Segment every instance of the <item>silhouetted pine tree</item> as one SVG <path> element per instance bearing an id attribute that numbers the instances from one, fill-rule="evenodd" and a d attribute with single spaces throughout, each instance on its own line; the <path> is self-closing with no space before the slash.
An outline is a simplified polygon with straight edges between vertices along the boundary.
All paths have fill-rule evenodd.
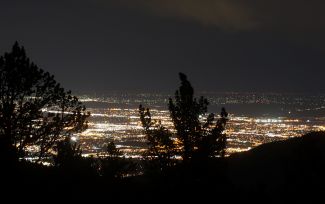
<path id="1" fill-rule="evenodd" d="M 183 146 L 183 154 L 182 156 L 185 162 L 191 157 L 194 151 L 196 141 L 200 137 L 199 132 L 201 128 L 200 125 L 199 116 L 207 112 L 207 107 L 208 103 L 207 99 L 201 97 L 198 102 L 194 95 L 194 91 L 190 83 L 187 79 L 186 75 L 180 72 L 179 76 L 181 81 L 180 89 L 176 91 L 175 96 L 175 103 L 170 97 L 169 102 L 169 109 L 178 137 L 181 141 Z"/>
<path id="2" fill-rule="evenodd" d="M 180 88 L 175 92 L 175 100 L 169 98 L 169 111 L 175 128 L 177 132 L 176 136 L 181 141 L 181 145 L 183 150 L 182 155 L 184 161 L 186 162 L 194 156 L 205 157 L 215 156 L 217 155 L 224 156 L 224 152 L 226 147 L 226 138 L 224 134 L 222 134 L 226 124 L 227 118 L 227 114 L 224 108 L 222 109 L 221 118 L 214 124 L 215 117 L 214 114 L 210 114 L 205 122 L 200 121 L 200 117 L 205 115 L 207 112 L 208 100 L 202 96 L 198 99 L 194 97 L 194 91 L 185 74 L 179 73 L 181 84 Z"/>
<path id="3" fill-rule="evenodd" d="M 226 142 L 226 134 L 222 132 L 225 130 L 225 127 L 228 120 L 228 114 L 223 107 L 220 114 L 220 118 L 216 121 L 215 125 L 213 122 L 215 118 L 214 114 L 211 113 L 207 118 L 207 121 L 202 125 L 201 132 L 201 137 L 196 141 L 197 147 L 197 148 L 194 152 L 194 156 L 198 157 L 199 158 L 204 158 L 211 157 L 217 155 L 223 157 L 225 156 Z"/>
<path id="4" fill-rule="evenodd" d="M 146 135 L 148 147 L 148 151 L 145 152 L 145 157 L 154 163 L 157 161 L 159 166 L 158 169 L 162 170 L 173 165 L 173 158 L 176 153 L 175 145 L 172 138 L 173 134 L 161 124 L 161 121 L 152 121 L 151 116 L 149 109 L 145 109 L 141 104 L 139 108 L 140 119 Z"/>
<path id="5" fill-rule="evenodd" d="M 161 167 L 171 166 L 173 163 L 172 157 L 181 155 L 184 161 L 187 162 L 194 158 L 206 158 L 218 156 L 222 157 L 225 155 L 226 143 L 226 135 L 223 133 L 228 119 L 228 114 L 223 107 L 221 113 L 220 118 L 216 120 L 215 115 L 211 113 L 207 117 L 206 121 L 202 121 L 203 116 L 206 116 L 208 104 L 209 104 L 207 98 L 201 97 L 198 99 L 194 97 L 194 91 L 185 74 L 180 73 L 181 87 L 175 92 L 175 100 L 169 98 L 169 110 L 176 132 L 167 129 L 161 125 L 161 123 L 152 121 L 149 109 L 146 109 L 140 105 L 139 110 L 140 117 L 148 142 L 148 146 L 147 157 L 149 158 L 158 160 Z"/>
<path id="6" fill-rule="evenodd" d="M 66 91 L 54 80 L 54 76 L 37 67 L 26 55 L 24 48 L 19 46 L 16 41 L 11 51 L 0 57 L 0 134 L 1 156 L 7 158 L 11 154 L 11 158 L 16 160 L 25 155 L 27 147 L 33 145 L 38 148 L 37 155 L 40 159 L 50 151 L 57 142 L 62 140 L 73 133 L 80 132 L 86 128 L 86 118 L 90 115 L 85 112 L 85 107 L 80 103 L 76 97 L 72 96 L 70 91 Z"/>

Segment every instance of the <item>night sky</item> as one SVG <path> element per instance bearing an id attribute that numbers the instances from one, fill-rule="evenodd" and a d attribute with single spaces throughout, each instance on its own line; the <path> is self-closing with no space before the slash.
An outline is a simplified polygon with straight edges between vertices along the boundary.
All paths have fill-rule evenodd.
<path id="1" fill-rule="evenodd" d="M 0 0 L 0 54 L 11 49 L 12 44 L 17 41 L 26 48 L 29 57 L 42 68 L 55 75 L 56 79 L 66 88 L 75 92 L 92 93 L 103 93 L 115 90 L 123 92 L 132 90 L 173 92 L 179 85 L 177 72 L 185 72 L 196 90 L 216 91 L 305 92 L 325 92 L 325 0 L 319 0 L 151 0 L 61 0 Z"/>

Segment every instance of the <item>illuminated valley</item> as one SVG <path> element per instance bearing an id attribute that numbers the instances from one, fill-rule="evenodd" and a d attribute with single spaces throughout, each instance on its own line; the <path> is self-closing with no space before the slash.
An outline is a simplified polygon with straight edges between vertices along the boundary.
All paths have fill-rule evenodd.
<path id="1" fill-rule="evenodd" d="M 210 95 L 211 107 L 212 112 L 218 114 L 220 107 L 225 106 L 230 115 L 226 130 L 228 141 L 227 150 L 227 154 L 248 150 L 263 143 L 286 139 L 292 137 L 296 137 L 308 132 L 313 131 L 324 130 L 325 126 L 325 118 L 320 110 L 324 108 L 324 101 L 323 96 L 311 96 L 311 97 L 284 95 L 246 94 L 228 93 L 226 94 L 220 94 Z M 80 96 L 82 102 L 83 101 L 91 113 L 89 120 L 89 128 L 78 136 L 77 140 L 80 142 L 84 156 L 99 156 L 105 152 L 105 146 L 108 142 L 113 141 L 126 157 L 141 157 L 141 153 L 146 150 L 146 138 L 143 132 L 138 113 L 138 105 L 141 103 L 150 108 L 154 120 L 160 120 L 165 127 L 173 130 L 173 125 L 169 117 L 169 113 L 167 108 L 168 95 L 144 94 L 132 94 L 134 95 L 99 97 Z M 279 113 L 271 115 L 267 112 L 270 106 L 275 106 Z M 312 111 L 314 109 L 321 113 L 317 115 L 313 115 Z M 261 113 L 257 109 L 261 109 L 264 107 L 265 111 Z M 250 105 L 263 107 L 251 108 Z M 247 108 L 251 111 L 246 114 Z M 204 121 L 204 115 L 201 120 Z M 277 112 L 272 110 L 272 113 Z"/>

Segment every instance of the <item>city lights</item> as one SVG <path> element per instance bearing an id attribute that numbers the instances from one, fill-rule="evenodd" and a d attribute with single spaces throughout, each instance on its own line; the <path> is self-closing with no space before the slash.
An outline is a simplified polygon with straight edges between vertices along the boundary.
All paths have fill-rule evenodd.
<path id="1" fill-rule="evenodd" d="M 153 120 L 160 121 L 162 125 L 173 131 L 173 124 L 169 116 L 169 112 L 166 108 L 167 97 L 162 95 L 142 94 L 135 97 L 129 95 L 103 98 L 98 97 L 92 98 L 88 96 L 83 96 L 82 100 L 86 102 L 107 104 L 107 108 L 92 106 L 87 109 L 92 113 L 89 119 L 89 128 L 80 134 L 78 140 L 82 147 L 84 156 L 92 154 L 96 155 L 101 154 L 105 151 L 104 145 L 109 141 L 113 141 L 124 155 L 130 157 L 140 157 L 147 147 L 147 143 L 140 120 L 137 107 L 141 103 L 148 104 Z M 294 116 L 293 113 L 282 116 L 270 116 L 252 115 L 248 116 L 241 114 L 230 112 L 229 120 L 225 132 L 228 138 L 227 149 L 227 154 L 245 151 L 264 143 L 300 136 L 305 133 L 313 131 L 325 130 L 325 118 L 319 117 Z M 299 106 L 296 110 L 298 112 L 316 110 L 323 105 L 313 102 L 316 101 L 324 101 L 318 99 L 313 101 L 294 98 L 288 96 L 278 95 L 264 95 L 250 94 L 239 95 L 235 93 L 219 96 L 220 97 L 209 96 L 212 105 L 217 105 L 228 106 L 240 104 L 248 105 L 253 104 L 269 105 L 275 104 L 281 106 L 285 106 L 289 105 L 293 107 L 296 105 L 295 101 L 298 101 L 299 105 L 304 103 L 312 107 Z M 201 115 L 200 120 L 205 121 L 207 115 Z M 214 113 L 218 116 L 218 111 Z M 284 113 L 288 111 L 283 110 Z"/>

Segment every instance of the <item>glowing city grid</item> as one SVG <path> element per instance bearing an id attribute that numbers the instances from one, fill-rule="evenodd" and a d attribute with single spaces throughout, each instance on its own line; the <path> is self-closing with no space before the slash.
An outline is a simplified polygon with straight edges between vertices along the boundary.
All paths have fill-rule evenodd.
<path id="1" fill-rule="evenodd" d="M 203 93 L 210 101 L 210 108 L 209 112 L 219 113 L 221 107 L 226 107 L 230 115 L 226 133 L 228 138 L 227 151 L 228 155 L 237 152 L 246 151 L 254 147 L 264 143 L 286 139 L 292 137 L 298 137 L 307 132 L 314 131 L 325 130 L 325 95 L 318 94 L 314 95 L 283 94 L 229 93 Z M 143 94 L 135 93 L 126 95 L 113 94 L 103 97 L 81 95 L 80 100 L 87 106 L 87 110 L 91 112 L 88 129 L 73 139 L 78 141 L 81 145 L 84 156 L 97 156 L 104 152 L 107 142 L 113 141 L 126 157 L 141 157 L 142 152 L 146 150 L 146 139 L 139 118 L 138 111 L 138 107 L 140 103 L 150 108 L 154 120 L 160 120 L 165 127 L 170 128 L 174 128 L 167 109 L 168 95 L 154 94 Z"/>

